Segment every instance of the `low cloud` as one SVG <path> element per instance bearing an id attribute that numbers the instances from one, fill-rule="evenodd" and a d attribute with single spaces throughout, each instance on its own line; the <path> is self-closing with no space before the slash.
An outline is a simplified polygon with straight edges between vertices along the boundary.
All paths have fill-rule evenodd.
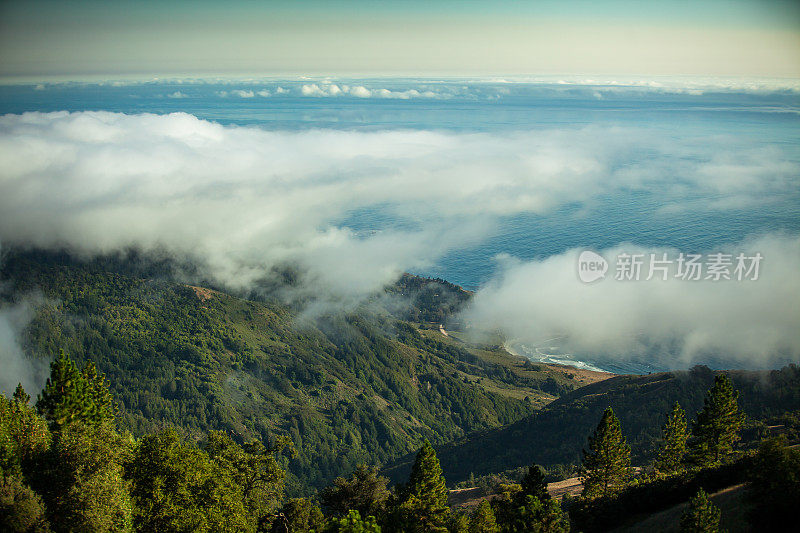
<path id="1" fill-rule="evenodd" d="M 247 98 L 253 98 L 256 94 L 253 90 L 233 89 L 234 90 L 222 91 L 218 91 L 217 95 L 224 98 L 230 97 Z"/>
<path id="2" fill-rule="evenodd" d="M 19 382 L 34 399 L 44 386 L 48 372 L 48 363 L 42 359 L 32 359 L 26 356 L 21 346 L 21 341 L 24 330 L 33 318 L 37 298 L 27 298 L 15 304 L 8 304 L 0 307 L 0 369 L 0 393 L 10 398 Z"/>
<path id="3" fill-rule="evenodd" d="M 300 91 L 301 95 L 315 97 L 329 97 L 348 96 L 360 98 L 374 98 L 397 99 L 407 100 L 414 98 L 450 98 L 451 94 L 435 92 L 430 90 L 405 89 L 403 90 L 393 90 L 385 88 L 369 88 L 363 85 L 359 85 L 353 86 L 345 84 L 339 84 L 328 82 L 305 84 L 301 86 Z"/>
<path id="4" fill-rule="evenodd" d="M 203 258 L 209 275 L 232 287 L 249 288 L 271 269 L 292 264 L 301 277 L 297 292 L 334 302 L 354 302 L 396 278 L 402 271 L 428 269 L 447 253 L 479 244 L 492 236 L 501 220 L 519 213 L 546 214 L 567 204 L 588 211 L 598 199 L 622 194 L 658 192 L 659 213 L 748 206 L 757 209 L 795 194 L 800 165 L 779 147 L 753 145 L 750 139 L 731 136 L 677 138 L 648 129 L 601 127 L 498 133 L 454 133 L 431 131 L 268 131 L 251 127 L 224 126 L 183 113 L 130 115 L 104 112 L 58 112 L 0 116 L 0 238 L 5 243 L 49 247 L 65 246 L 88 254 L 109 252 L 132 246 Z M 796 299 L 797 287 L 766 279 L 747 286 L 731 285 L 728 290 L 680 285 L 587 288 L 576 283 L 570 255 L 506 268 L 503 278 L 478 293 L 472 319 L 506 329 L 509 336 L 569 334 L 576 351 L 603 345 L 611 353 L 613 338 L 630 339 L 636 332 L 652 330 L 658 342 L 674 329 L 686 358 L 716 345 L 710 339 L 726 338 L 728 322 L 743 336 L 748 317 L 732 316 L 734 299 L 744 303 L 761 344 L 774 352 L 782 341 L 794 350 L 798 344 L 780 324 L 797 325 L 796 315 L 784 307 L 790 295 Z M 395 223 L 369 231 L 348 226 L 348 219 L 358 212 L 378 212 Z M 725 303 L 721 322 L 699 296 L 707 291 L 707 302 Z M 735 354 L 754 347 L 732 333 Z M 780 246 L 775 245 L 764 265 L 780 264 Z M 682 294 L 692 306 L 689 312 L 674 304 Z M 775 296 L 780 313 L 762 309 Z M 606 302 L 617 302 L 615 314 L 607 312 Z M 642 310 L 645 301 L 653 302 L 649 315 Z M 768 335 L 770 321 L 779 331 Z"/>
<path id="5" fill-rule="evenodd" d="M 640 280 L 615 280 L 614 260 L 620 253 L 648 255 L 655 252 L 657 258 L 677 258 L 681 251 L 670 249 L 645 249 L 627 244 L 600 253 L 612 264 L 605 279 L 589 284 L 580 281 L 578 275 L 578 249 L 537 261 L 521 262 L 505 258 L 499 278 L 478 292 L 464 318 L 483 331 L 501 331 L 513 345 L 524 347 L 529 354 L 572 354 L 579 360 L 588 357 L 596 361 L 623 361 L 634 359 L 651 363 L 655 366 L 673 366 L 677 360 L 687 365 L 694 361 L 723 360 L 753 367 L 800 359 L 800 314 L 796 305 L 800 297 L 800 278 L 796 275 L 800 261 L 800 237 L 785 235 L 767 235 L 707 252 L 744 253 L 748 258 L 758 252 L 763 256 L 758 279 L 689 281 L 674 277 L 674 271 L 663 281 L 659 272 L 648 282 L 646 268 Z"/>

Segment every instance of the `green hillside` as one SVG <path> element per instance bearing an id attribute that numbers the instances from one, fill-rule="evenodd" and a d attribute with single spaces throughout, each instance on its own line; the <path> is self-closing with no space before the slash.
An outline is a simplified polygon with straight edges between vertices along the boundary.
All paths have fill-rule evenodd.
<path id="1" fill-rule="evenodd" d="M 187 436 L 198 437 L 213 429 L 225 430 L 240 440 L 256 437 L 269 441 L 277 435 L 289 435 L 298 454 L 288 465 L 290 493 L 321 486 L 360 463 L 383 464 L 418 449 L 425 437 L 436 443 L 451 441 L 477 430 L 500 427 L 527 416 L 558 393 L 576 387 L 565 375 L 543 368 L 514 372 L 519 363 L 500 350 L 487 351 L 440 341 L 413 323 L 398 319 L 397 310 L 362 312 L 327 316 L 313 322 L 301 322 L 289 308 L 276 302 L 245 300 L 222 292 L 170 282 L 164 265 L 143 262 L 108 271 L 117 264 L 105 260 L 86 263 L 63 254 L 30 252 L 6 254 L 2 270 L 4 300 L 10 301 L 38 295 L 37 313 L 26 331 L 25 348 L 32 356 L 51 357 L 63 350 L 78 362 L 93 361 L 108 378 L 120 408 L 120 424 L 138 436 L 165 427 L 174 427 Z M 448 284 L 406 276 L 387 292 L 406 296 L 413 305 L 402 309 L 402 318 L 443 319 L 469 294 Z"/>
<path id="2" fill-rule="evenodd" d="M 687 417 L 691 420 L 702 406 L 704 396 L 713 383 L 715 373 L 706 367 L 699 366 L 689 370 L 641 376 L 618 376 L 580 388 L 556 400 L 531 416 L 502 428 L 477 432 L 437 449 L 445 475 L 451 484 L 466 479 L 470 474 L 481 475 L 504 471 L 535 463 L 542 465 L 577 464 L 581 461 L 581 452 L 604 410 L 610 406 L 618 413 L 627 442 L 631 445 L 634 464 L 642 464 L 651 458 L 661 433 L 661 429 L 675 401 L 679 401 L 686 410 Z M 750 420 L 745 436 L 751 440 L 767 432 L 765 421 L 781 426 L 793 436 L 800 426 L 800 367 L 792 365 L 774 371 L 734 371 L 728 372 L 740 394 L 739 404 Z M 395 480 L 407 476 L 409 457 L 386 468 L 386 473 Z"/>

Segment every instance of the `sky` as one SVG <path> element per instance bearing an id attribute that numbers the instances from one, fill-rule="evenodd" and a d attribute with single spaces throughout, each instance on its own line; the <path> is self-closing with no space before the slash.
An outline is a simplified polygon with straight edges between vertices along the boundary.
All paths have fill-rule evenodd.
<path id="1" fill-rule="evenodd" d="M 779 0 L 635 1 L 434 1 L 270 1 L 197 2 L 176 1 L 11 1 L 0 2 L 0 80 L 27 81 L 58 79 L 171 77 L 226 75 L 498 75 L 599 74 L 669 76 L 800 77 L 800 2 Z"/>

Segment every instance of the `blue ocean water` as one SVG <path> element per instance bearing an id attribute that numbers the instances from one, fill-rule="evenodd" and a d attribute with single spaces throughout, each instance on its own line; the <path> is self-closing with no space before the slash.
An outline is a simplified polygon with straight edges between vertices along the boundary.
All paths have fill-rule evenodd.
<path id="1" fill-rule="evenodd" d="M 598 128 L 626 128 L 653 133 L 663 138 L 691 144 L 694 139 L 732 139 L 735 149 L 768 148 L 788 164 L 800 165 L 800 92 L 793 88 L 711 88 L 688 90 L 666 87 L 579 84 L 555 82 L 515 83 L 486 80 L 429 80 L 405 79 L 315 80 L 275 80 L 121 83 L 62 83 L 0 86 L 0 113 L 101 110 L 131 114 L 185 112 L 220 124 L 257 127 L 269 130 L 294 131 L 320 128 L 346 131 L 429 130 L 452 132 L 501 133 Z M 667 189 L 615 189 L 613 194 L 595 196 L 590 203 L 565 203 L 544 214 L 525 213 L 499 217 L 489 237 L 478 244 L 452 251 L 418 274 L 443 278 L 473 290 L 490 280 L 498 267 L 495 257 L 503 253 L 521 259 L 543 258 L 576 247 L 602 250 L 624 242 L 647 247 L 672 247 L 685 252 L 702 251 L 764 233 L 800 233 L 800 176 L 790 176 L 788 187 L 769 193 L 763 202 L 721 209 L 708 207 L 719 199 L 713 191 L 689 196 L 692 208 L 675 211 L 667 209 L 675 199 Z M 352 211 L 334 223 L 362 232 L 413 228 L 424 221 L 399 216 L 379 205 Z M 646 371 L 652 369 L 635 365 L 614 371 Z M 659 157 L 644 150 L 633 155 L 638 158 Z M 359 97 L 355 88 L 364 89 L 371 97 Z M 620 161 L 623 166 L 637 161 Z"/>

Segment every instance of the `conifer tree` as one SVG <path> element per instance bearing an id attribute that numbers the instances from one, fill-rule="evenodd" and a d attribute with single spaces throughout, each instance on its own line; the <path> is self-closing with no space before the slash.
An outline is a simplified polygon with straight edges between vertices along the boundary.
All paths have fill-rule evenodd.
<path id="1" fill-rule="evenodd" d="M 36 405 L 37 409 L 42 416 L 50 422 L 55 430 L 78 420 L 90 426 L 97 426 L 114 421 L 115 415 L 115 408 L 105 375 L 99 374 L 93 362 L 88 362 L 81 372 L 68 356 L 61 352 L 60 356 L 50 364 L 51 372 L 44 389 L 40 395 Z"/>
<path id="2" fill-rule="evenodd" d="M 680 524 L 680 530 L 684 533 L 716 533 L 720 531 L 719 526 L 721 515 L 721 511 L 709 500 L 705 491 L 701 488 L 695 496 L 690 499 L 688 508 L 681 517 Z"/>
<path id="3" fill-rule="evenodd" d="M 390 493 L 387 489 L 388 479 L 378 474 L 378 469 L 363 465 L 358 465 L 350 478 L 339 477 L 335 479 L 333 485 L 322 490 L 319 497 L 321 502 L 329 512 L 344 516 L 351 510 L 359 511 L 360 516 L 381 516 Z"/>
<path id="4" fill-rule="evenodd" d="M 532 464 L 529 468 L 527 473 L 520 482 L 521 490 L 515 495 L 518 499 L 520 504 L 524 501 L 526 496 L 530 495 L 535 497 L 541 501 L 549 500 L 550 497 L 542 470 L 536 464 Z"/>
<path id="5" fill-rule="evenodd" d="M 45 507 L 41 497 L 32 490 L 25 482 L 23 476 L 0 474 L 0 531 L 11 533 L 49 533 L 51 530 L 45 514 Z"/>
<path id="6" fill-rule="evenodd" d="M 446 526 L 450 510 L 447 504 L 449 492 L 446 487 L 439 461 L 432 446 L 426 439 L 416 458 L 408 483 L 400 490 L 399 521 L 403 531 L 414 532 L 444 532 L 448 530 Z"/>
<path id="7" fill-rule="evenodd" d="M 503 528 L 503 532 L 514 533 L 565 533 L 569 531 L 570 527 L 568 519 L 564 516 L 559 503 L 555 499 L 549 498 L 543 500 L 531 495 L 527 495 L 524 504 L 517 509 L 513 521 Z"/>
<path id="8" fill-rule="evenodd" d="M 562 512 L 560 504 L 549 495 L 543 472 L 537 465 L 533 463 L 519 485 L 507 486 L 510 490 L 503 493 L 501 497 L 494 500 L 492 505 L 500 531 L 511 533 L 536 532 L 560 533 L 569 530 L 569 523 Z"/>
<path id="9" fill-rule="evenodd" d="M 87 420 L 91 412 L 89 393 L 86 380 L 73 361 L 62 351 L 59 357 L 50 364 L 50 376 L 36 404 L 37 410 L 56 429 L 76 420 Z"/>
<path id="10" fill-rule="evenodd" d="M 26 406 L 30 400 L 30 395 L 27 394 L 23 387 L 21 383 L 18 383 L 12 398 L 18 403 Z"/>
<path id="11" fill-rule="evenodd" d="M 469 533 L 497 533 L 500 531 L 493 511 L 488 500 L 484 500 L 476 508 L 473 512 L 469 524 Z"/>
<path id="12" fill-rule="evenodd" d="M 600 422 L 592 436 L 589 437 L 589 449 L 583 451 L 582 478 L 584 486 L 582 494 L 584 498 L 592 498 L 610 495 L 622 488 L 630 477 L 630 448 L 627 444 L 621 430 L 621 424 L 610 406 L 605 411 Z"/>
<path id="13" fill-rule="evenodd" d="M 350 510 L 346 517 L 337 520 L 333 520 L 329 529 L 338 533 L 381 533 L 381 529 L 374 516 L 369 516 L 363 519 L 357 510 Z"/>
<path id="14" fill-rule="evenodd" d="M 113 422 L 116 414 L 116 408 L 114 404 L 112 395 L 109 389 L 108 381 L 103 374 L 99 373 L 94 363 L 89 360 L 84 367 L 82 374 L 86 382 L 89 407 L 88 420 L 95 425 L 106 423 Z"/>
<path id="15" fill-rule="evenodd" d="M 704 465 L 716 462 L 732 452 L 733 444 L 739 439 L 739 430 L 744 420 L 744 414 L 738 409 L 738 392 L 733 387 L 731 380 L 724 373 L 715 377 L 714 385 L 708 392 L 704 401 L 704 406 L 698 414 L 693 427 L 693 434 L 690 443 L 690 451 L 692 459 L 699 464 Z"/>
<path id="16" fill-rule="evenodd" d="M 798 528 L 796 521 L 798 502 L 800 502 L 800 448 L 787 446 L 785 435 L 761 442 L 748 477 L 750 481 L 745 500 L 749 504 L 748 519 L 753 529 L 772 532 L 794 531 Z"/>
<path id="17" fill-rule="evenodd" d="M 688 436 L 685 412 L 678 402 L 676 402 L 671 413 L 668 417 L 667 421 L 662 431 L 662 437 L 664 442 L 656 463 L 656 470 L 663 473 L 671 473 L 679 470 L 685 454 Z"/>

